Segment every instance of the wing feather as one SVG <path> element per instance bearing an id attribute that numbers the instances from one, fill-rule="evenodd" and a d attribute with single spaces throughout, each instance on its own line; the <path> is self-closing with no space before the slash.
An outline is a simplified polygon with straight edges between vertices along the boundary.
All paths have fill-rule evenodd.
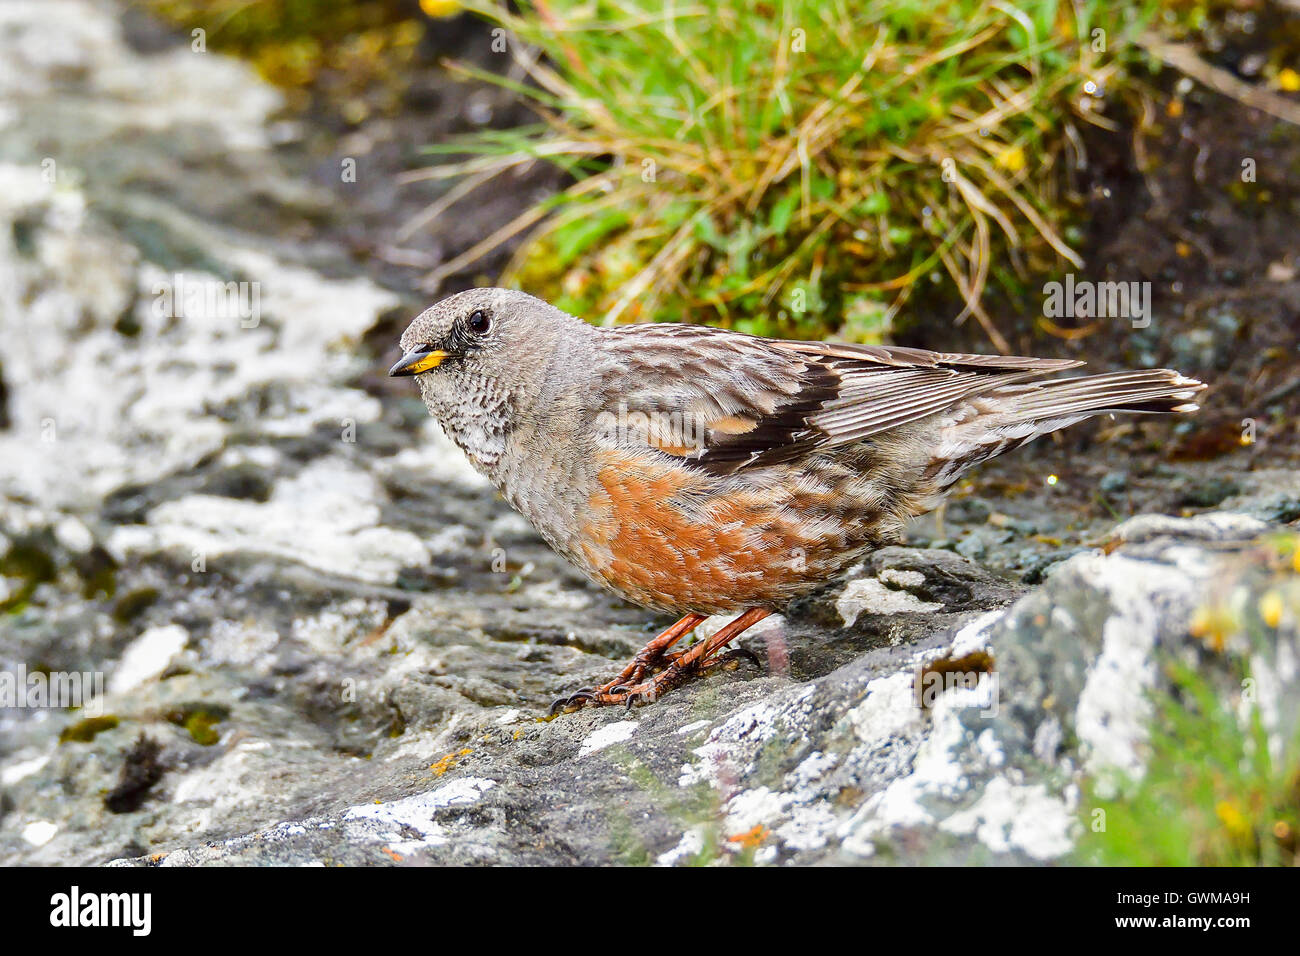
<path id="1" fill-rule="evenodd" d="M 679 425 L 690 440 L 662 440 L 663 427 L 655 425 L 631 441 L 642 441 L 711 473 L 724 474 L 793 460 L 817 450 L 864 441 L 881 432 L 943 411 L 961 400 L 1031 378 L 1084 364 L 1071 360 L 933 352 L 914 348 L 773 340 L 696 326 L 654 324 L 605 329 L 620 356 L 612 401 L 622 401 L 626 410 Z"/>

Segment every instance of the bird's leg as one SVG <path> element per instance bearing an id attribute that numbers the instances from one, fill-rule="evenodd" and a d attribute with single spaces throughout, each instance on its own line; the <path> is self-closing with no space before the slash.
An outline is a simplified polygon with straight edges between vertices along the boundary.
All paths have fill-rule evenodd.
<path id="1" fill-rule="evenodd" d="M 684 670 L 693 669 L 699 670 L 723 662 L 727 659 L 746 658 L 758 665 L 757 658 L 750 652 L 743 649 L 737 649 L 725 654 L 721 653 L 725 646 L 738 637 L 741 633 L 771 614 L 770 610 L 759 608 L 751 608 L 721 628 L 711 637 L 683 651 L 670 655 L 670 666 Z"/>
<path id="2" fill-rule="evenodd" d="M 719 653 L 728 644 L 748 628 L 768 616 L 772 611 L 761 608 L 751 608 L 721 628 L 712 636 L 681 652 L 671 655 L 669 665 L 650 680 L 634 685 L 624 683 L 605 685 L 599 690 L 576 694 L 565 702 L 579 704 L 589 702 L 597 706 L 622 703 L 629 708 L 639 702 L 651 702 L 680 682 L 689 674 L 722 661 L 732 655 Z M 753 657 L 747 653 L 739 656 Z"/>
<path id="3" fill-rule="evenodd" d="M 671 626 L 645 645 L 615 678 L 594 688 L 584 688 L 571 695 L 557 699 L 551 706 L 552 715 L 569 706 L 578 705 L 599 695 L 608 695 L 614 687 L 640 681 L 648 670 L 661 666 L 665 660 L 667 651 L 683 637 L 691 632 L 707 618 L 704 614 L 688 613 Z"/>
<path id="4" fill-rule="evenodd" d="M 617 677 L 596 688 L 597 692 L 604 693 L 619 685 L 639 681 L 647 671 L 662 666 L 670 648 L 682 638 L 690 633 L 707 618 L 704 614 L 689 613 L 644 646 Z"/>

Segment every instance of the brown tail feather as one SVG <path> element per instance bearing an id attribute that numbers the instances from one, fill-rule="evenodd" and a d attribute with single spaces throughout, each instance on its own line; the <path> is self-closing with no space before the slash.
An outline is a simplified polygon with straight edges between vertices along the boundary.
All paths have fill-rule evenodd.
<path id="1" fill-rule="evenodd" d="M 1172 369 L 1151 370 L 1111 373 L 1024 385 L 996 391 L 989 397 L 1009 399 L 1004 422 L 1022 422 L 1066 416 L 1092 415 L 1116 412 L 1143 413 L 1193 412 L 1199 408 L 1193 399 L 1207 386 Z"/>
<path id="2" fill-rule="evenodd" d="M 947 428 L 926 473 L 934 492 L 942 492 L 972 467 L 1047 434 L 1101 413 L 1187 413 L 1199 409 L 1194 399 L 1206 386 L 1171 369 L 1111 373 L 1045 382 L 1010 385 L 971 401 L 972 413 Z"/>

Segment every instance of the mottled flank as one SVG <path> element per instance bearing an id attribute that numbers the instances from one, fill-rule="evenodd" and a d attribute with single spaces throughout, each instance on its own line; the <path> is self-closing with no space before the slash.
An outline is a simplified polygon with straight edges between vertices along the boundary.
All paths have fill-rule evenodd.
<path id="1" fill-rule="evenodd" d="M 647 453 L 633 454 L 608 451 L 599 453 L 598 490 L 590 499 L 591 513 L 582 523 L 582 555 L 586 570 L 613 589 L 621 591 L 643 606 L 720 613 L 766 602 L 770 593 L 803 576 L 793 558 L 806 551 L 811 543 L 796 522 L 784 518 L 782 513 L 788 494 L 779 487 L 745 489 L 725 497 L 709 495 L 705 477 L 664 463 Z M 774 551 L 792 557 L 785 566 L 775 566 L 769 556 Z"/>

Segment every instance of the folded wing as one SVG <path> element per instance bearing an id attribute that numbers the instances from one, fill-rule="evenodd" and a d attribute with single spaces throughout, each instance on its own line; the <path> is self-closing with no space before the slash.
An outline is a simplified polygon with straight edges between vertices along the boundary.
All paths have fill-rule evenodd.
<path id="1" fill-rule="evenodd" d="M 620 349 L 619 373 L 607 382 L 613 418 L 622 442 L 644 443 L 717 475 L 793 460 L 819 449 L 862 441 L 878 433 L 936 413 L 963 399 L 1030 378 L 1078 366 L 1076 361 L 931 352 L 912 348 L 771 340 L 691 326 L 645 325 L 609 330 Z"/>

